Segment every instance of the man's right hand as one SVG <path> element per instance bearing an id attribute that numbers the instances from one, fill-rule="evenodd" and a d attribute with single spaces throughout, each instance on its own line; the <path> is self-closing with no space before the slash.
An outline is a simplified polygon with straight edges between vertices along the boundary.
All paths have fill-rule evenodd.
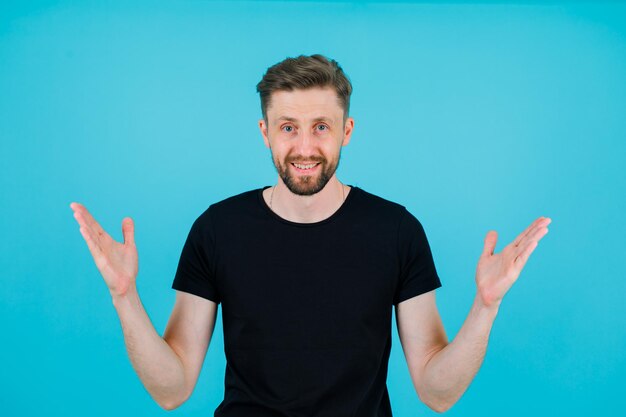
<path id="1" fill-rule="evenodd" d="M 93 258 L 113 297 L 123 296 L 131 289 L 136 289 L 135 282 L 138 271 L 138 256 L 134 238 L 134 224 L 132 219 L 128 217 L 123 219 L 122 226 L 124 244 L 117 242 L 108 235 L 83 205 L 73 202 L 70 206 L 80 227 L 80 231 L 87 244 Z"/>
<path id="2" fill-rule="evenodd" d="M 217 303 L 198 296 L 180 291 L 177 292 L 175 306 L 162 338 L 151 322 L 142 304 L 136 289 L 136 278 L 138 271 L 138 257 L 134 239 L 134 225 L 131 218 L 123 218 L 122 225 L 124 244 L 117 242 L 110 237 L 94 219 L 83 205 L 73 202 L 70 206 L 80 227 L 80 231 L 87 244 L 97 266 L 111 293 L 113 304 L 119 317 L 127 350 L 132 364 L 143 384 L 154 400 L 164 409 L 171 410 L 179 406 L 189 398 L 196 384 L 214 329 L 217 310 Z"/>

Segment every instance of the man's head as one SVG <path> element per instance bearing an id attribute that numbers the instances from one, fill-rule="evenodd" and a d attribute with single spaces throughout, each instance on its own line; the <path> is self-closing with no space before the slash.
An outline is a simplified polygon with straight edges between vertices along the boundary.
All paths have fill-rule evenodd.
<path id="1" fill-rule="evenodd" d="M 312 195 L 322 190 L 335 173 L 339 163 L 341 147 L 347 145 L 350 139 L 354 123 L 353 119 L 348 116 L 351 87 L 350 82 L 336 62 L 319 55 L 313 55 L 287 59 L 269 68 L 256 89 L 260 93 L 263 118 L 258 123 L 266 145 L 270 149 L 273 161 L 281 180 L 293 194 L 304 195 Z"/>
<path id="2" fill-rule="evenodd" d="M 267 110 L 272 100 L 272 93 L 279 91 L 292 91 L 298 89 L 304 90 L 316 87 L 321 88 L 330 87 L 335 90 L 339 104 L 344 110 L 343 119 L 346 120 L 349 114 L 350 100 L 352 85 L 340 66 L 335 60 L 327 58 L 318 54 L 308 56 L 301 55 L 295 58 L 288 58 L 274 65 L 268 69 L 262 79 L 257 85 L 257 91 L 260 96 L 262 114 L 267 123 Z"/>

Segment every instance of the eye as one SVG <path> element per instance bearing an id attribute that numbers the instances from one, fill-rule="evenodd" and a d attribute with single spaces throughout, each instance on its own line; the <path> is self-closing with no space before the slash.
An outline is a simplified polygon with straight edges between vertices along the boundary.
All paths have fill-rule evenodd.
<path id="1" fill-rule="evenodd" d="M 324 131 L 328 130 L 328 126 L 327 126 L 324 124 L 319 124 L 317 127 L 318 130 L 320 131 Z"/>
<path id="2" fill-rule="evenodd" d="M 289 125 L 286 125 L 281 128 L 284 132 L 291 133 L 293 130 L 293 126 Z"/>

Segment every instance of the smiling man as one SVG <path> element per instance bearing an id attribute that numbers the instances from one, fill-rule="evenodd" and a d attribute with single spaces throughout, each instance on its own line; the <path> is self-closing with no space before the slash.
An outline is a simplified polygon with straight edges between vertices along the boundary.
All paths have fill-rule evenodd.
<path id="1" fill-rule="evenodd" d="M 546 233 L 550 218 L 539 217 L 499 254 L 495 254 L 496 232 L 488 231 L 476 272 L 476 296 L 465 323 L 453 341 L 449 343 L 435 303 L 435 289 L 441 285 L 422 224 L 404 207 L 342 182 L 336 176 L 342 147 L 349 143 L 355 122 L 349 115 L 351 84 L 336 61 L 317 55 L 289 58 L 269 68 L 258 86 L 263 116 L 258 126 L 278 173 L 277 184 L 245 192 L 213 204 L 195 220 L 184 245 L 172 287 L 177 290 L 175 305 L 163 337 L 158 335 L 142 307 L 136 287 L 137 253 L 134 241 L 134 222 L 129 218 L 123 219 L 124 244 L 113 241 L 80 203 L 71 205 L 83 236 L 110 291 L 121 322 L 129 357 L 146 389 L 164 409 L 174 409 L 187 400 L 193 391 L 213 333 L 218 306 L 221 302 L 226 360 L 224 399 L 215 411 L 215 416 L 279 416 L 380 417 L 393 415 L 386 383 L 391 341 L 392 310 L 395 305 L 398 331 L 414 387 L 421 400 L 437 412 L 445 411 L 459 399 L 478 371 L 486 350 L 489 334 L 503 296 L 513 284 L 539 241 Z"/>
<path id="2" fill-rule="evenodd" d="M 275 91 L 264 100 L 264 118 L 258 123 L 266 145 L 271 151 L 272 157 L 279 176 L 277 185 L 265 190 L 264 195 L 273 211 L 285 218 L 304 223 L 311 223 L 328 217 L 342 204 L 350 188 L 340 183 L 335 174 L 339 163 L 341 148 L 349 143 L 354 123 L 352 118 L 347 117 L 334 88 L 327 86 L 311 86 L 290 91 L 280 90 Z M 265 79 L 257 86 L 263 98 L 266 89 L 277 88 Z M 297 198 L 301 196 L 310 196 L 310 198 Z"/>

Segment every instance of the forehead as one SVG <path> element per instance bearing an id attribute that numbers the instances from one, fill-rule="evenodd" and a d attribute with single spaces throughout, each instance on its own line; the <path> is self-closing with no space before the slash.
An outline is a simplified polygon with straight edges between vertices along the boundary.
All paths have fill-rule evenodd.
<path id="1" fill-rule="evenodd" d="M 297 89 L 290 91 L 284 91 L 280 90 L 272 93 L 269 105 L 267 109 L 267 115 L 269 120 L 276 120 L 280 118 L 309 119 L 323 118 L 337 119 L 341 118 L 343 111 L 336 92 L 330 87 L 325 88 Z"/>

